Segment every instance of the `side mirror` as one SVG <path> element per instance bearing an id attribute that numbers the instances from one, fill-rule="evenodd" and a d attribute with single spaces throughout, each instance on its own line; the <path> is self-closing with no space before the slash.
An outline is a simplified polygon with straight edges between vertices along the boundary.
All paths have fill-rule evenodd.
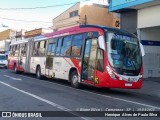
<path id="1" fill-rule="evenodd" d="M 143 56 L 145 56 L 145 53 L 143 45 L 140 43 L 140 47 L 142 55 Z"/>
<path id="2" fill-rule="evenodd" d="M 99 36 L 98 39 L 99 47 L 103 50 L 105 50 L 105 45 L 104 36 Z"/>

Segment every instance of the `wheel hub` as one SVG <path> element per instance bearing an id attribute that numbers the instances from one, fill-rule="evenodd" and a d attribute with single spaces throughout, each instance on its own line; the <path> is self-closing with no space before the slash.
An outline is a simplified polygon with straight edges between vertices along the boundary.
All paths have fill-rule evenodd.
<path id="1" fill-rule="evenodd" d="M 37 76 L 40 77 L 40 71 L 38 69 L 37 73 Z"/>
<path id="2" fill-rule="evenodd" d="M 78 82 L 78 78 L 75 74 L 72 79 L 74 85 L 75 84 Z"/>

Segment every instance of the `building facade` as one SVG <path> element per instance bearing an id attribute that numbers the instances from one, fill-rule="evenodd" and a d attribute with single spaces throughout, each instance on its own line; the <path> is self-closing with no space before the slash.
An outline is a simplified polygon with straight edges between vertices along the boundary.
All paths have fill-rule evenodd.
<path id="1" fill-rule="evenodd" d="M 10 41 L 10 34 L 14 31 L 10 29 L 6 29 L 8 30 L 1 31 L 0 34 L 0 53 L 3 54 L 8 54 L 9 47 L 11 39 Z"/>
<path id="2" fill-rule="evenodd" d="M 10 44 L 16 42 L 14 41 L 18 41 L 30 38 L 37 36 L 40 36 L 46 33 L 49 33 L 53 31 L 48 29 L 39 28 L 39 29 L 30 30 L 30 31 L 23 30 L 17 31 L 9 29 L 4 31 L 0 32 L 0 53 L 8 55 L 9 48 Z"/>
<path id="3" fill-rule="evenodd" d="M 160 31 L 160 13 L 159 15 L 160 7 L 160 1 L 158 0 L 114 0 L 110 0 L 110 5 L 109 10 L 113 12 L 117 12 L 121 14 L 121 18 L 120 19 L 121 23 L 121 28 L 136 34 L 140 40 L 140 41 L 143 45 L 145 50 L 145 55 L 143 59 L 144 67 L 144 76 L 145 78 L 152 77 L 160 77 Z"/>
<path id="4" fill-rule="evenodd" d="M 37 37 L 47 33 L 49 33 L 53 31 L 49 29 L 39 28 L 37 29 L 32 30 L 28 31 L 25 31 L 24 38 L 24 39 L 33 38 L 31 37 L 36 37 L 37 35 Z"/>
<path id="5" fill-rule="evenodd" d="M 10 34 L 10 35 L 11 42 L 20 41 L 18 40 L 23 40 L 25 35 L 25 31 L 27 31 L 22 29 L 19 31 L 12 31 Z"/>
<path id="6" fill-rule="evenodd" d="M 53 29 L 54 31 L 66 28 L 83 24 L 91 24 L 107 26 L 120 27 L 118 26 L 119 21 L 119 17 L 117 13 L 112 13 L 108 11 L 108 6 L 105 4 L 101 4 L 91 2 L 93 1 L 88 1 L 86 2 L 79 2 L 74 5 L 55 18 L 53 20 Z"/>

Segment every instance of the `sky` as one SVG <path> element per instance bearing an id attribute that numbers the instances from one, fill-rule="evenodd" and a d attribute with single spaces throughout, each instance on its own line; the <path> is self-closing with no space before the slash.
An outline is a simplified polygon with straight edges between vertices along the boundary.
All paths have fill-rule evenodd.
<path id="1" fill-rule="evenodd" d="M 38 28 L 47 28 L 52 26 L 52 19 L 54 18 L 66 10 L 70 7 L 74 5 L 74 3 L 81 1 L 79 0 L 0 0 L 0 31 L 11 28 L 11 29 L 18 30 L 24 29 L 26 30 L 30 30 Z M 7 9 L 7 10 L 4 8 L 31 8 L 49 6 L 54 6 L 57 5 L 64 5 L 64 6 L 60 6 L 40 9 Z M 29 22 L 10 20 L 6 20 L 8 19 L 12 19 L 30 21 L 44 21 L 42 22 Z M 99 2 L 101 0 L 91 0 Z M 7 27 L 2 27 L 2 24 L 6 26 L 9 26 Z M 69 5 L 65 5 L 63 4 L 71 4 Z M 87 1 L 89 0 L 86 0 Z"/>

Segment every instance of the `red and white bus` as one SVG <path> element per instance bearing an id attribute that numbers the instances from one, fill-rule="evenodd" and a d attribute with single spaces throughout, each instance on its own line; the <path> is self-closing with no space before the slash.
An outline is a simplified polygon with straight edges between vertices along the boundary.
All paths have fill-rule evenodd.
<path id="1" fill-rule="evenodd" d="M 17 73 L 18 72 L 23 72 L 32 73 L 36 74 L 37 78 L 41 79 L 42 75 L 51 78 L 57 78 L 67 80 L 70 82 L 73 87 L 78 88 L 81 83 L 91 85 L 98 87 L 113 88 L 126 88 L 137 89 L 141 88 L 143 80 L 143 73 L 142 56 L 141 51 L 140 44 L 137 38 L 132 34 L 125 31 L 113 28 L 101 26 L 91 25 L 82 25 L 70 28 L 69 28 L 40 36 L 28 39 L 28 40 L 16 42 L 10 45 L 10 48 L 8 60 L 8 68 L 13 70 Z"/>

